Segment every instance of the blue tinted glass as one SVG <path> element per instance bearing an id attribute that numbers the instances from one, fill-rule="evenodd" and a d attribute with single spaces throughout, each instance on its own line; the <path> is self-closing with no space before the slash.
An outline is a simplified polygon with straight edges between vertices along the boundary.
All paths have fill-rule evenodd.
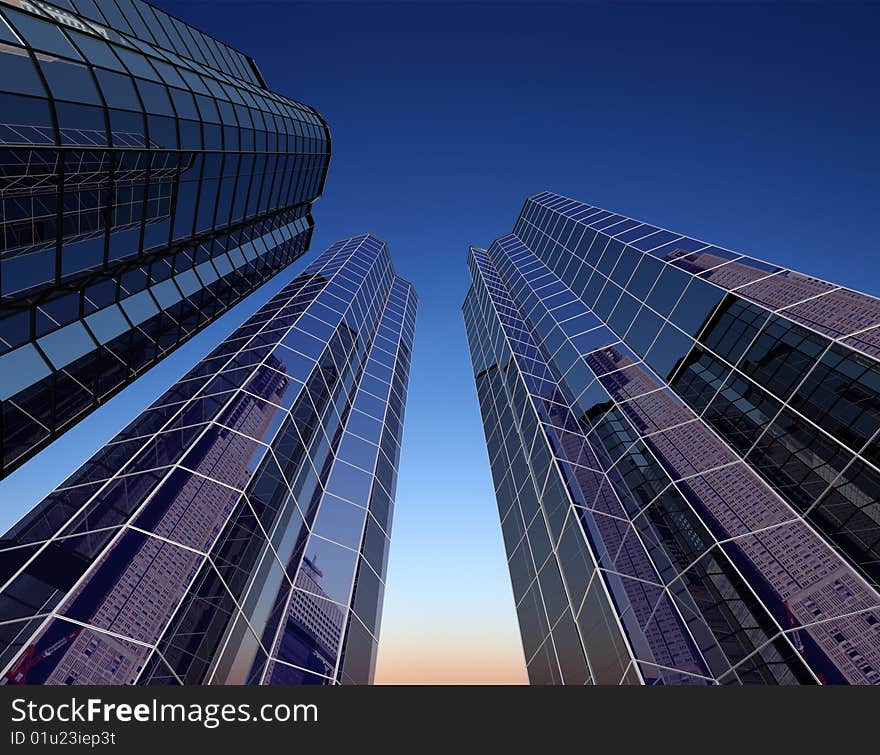
<path id="1" fill-rule="evenodd" d="M 120 72 L 124 70 L 118 58 L 114 55 L 110 46 L 106 43 L 96 38 L 70 30 L 68 31 L 73 41 L 83 54 L 90 64 L 104 67 L 115 70 Z"/>
<path id="2" fill-rule="evenodd" d="M 643 356 L 654 340 L 664 323 L 659 316 L 647 307 L 643 307 L 639 312 L 626 336 L 626 341 L 636 353 Z"/>
<path id="3" fill-rule="evenodd" d="M 597 269 L 608 276 L 623 252 L 624 246 L 618 241 L 612 240 L 607 246 L 602 256 L 597 265 Z"/>
<path id="4" fill-rule="evenodd" d="M 686 356 L 693 345 L 693 341 L 668 323 L 660 333 L 646 357 L 646 362 L 664 379 L 669 378 L 676 368 Z"/>
<path id="5" fill-rule="evenodd" d="M 65 366 L 97 347 L 95 343 L 91 338 L 82 323 L 76 322 L 42 337 L 38 342 L 43 350 L 57 369 Z"/>
<path id="6" fill-rule="evenodd" d="M 0 399 L 5 400 L 49 374 L 50 369 L 32 344 L 27 344 L 0 356 Z"/>
<path id="7" fill-rule="evenodd" d="M 633 228 L 618 235 L 617 237 L 621 242 L 630 243 L 635 240 L 653 233 L 658 230 L 654 227 L 646 224 L 639 224 Z"/>
<path id="8" fill-rule="evenodd" d="M 7 17 L 20 36 L 24 38 L 31 46 L 37 49 L 77 60 L 81 59 L 59 27 L 52 24 L 10 9 L 4 5 L 3 12 Z"/>
<path id="9" fill-rule="evenodd" d="M 621 335 L 625 334 L 632 323 L 635 316 L 641 305 L 641 303 L 630 295 L 626 293 L 624 293 L 608 319 L 609 326 L 616 332 Z"/>
<path id="10" fill-rule="evenodd" d="M 16 45 L 20 44 L 19 40 L 8 25 L 4 19 L 0 16 L 0 41 Z"/>
<path id="11" fill-rule="evenodd" d="M 32 62 L 29 56 L 21 54 L 15 54 L 0 48 L 0 63 L 3 67 L 4 75 L 0 81 L 0 90 L 44 97 L 46 96 L 45 88 L 40 80 Z M 19 100 L 22 104 L 26 104 L 26 100 Z M 11 109 L 9 112 L 18 112 Z"/>
<path id="12" fill-rule="evenodd" d="M 644 255 L 628 246 L 623 252 L 611 274 L 611 279 L 620 285 L 625 287 L 630 277 Z"/>
<path id="13" fill-rule="evenodd" d="M 136 80 L 137 86 L 141 96 L 145 108 L 148 113 L 159 115 L 174 116 L 174 112 L 168 94 L 168 90 L 160 84 L 142 80 Z"/>
<path id="14" fill-rule="evenodd" d="M 607 320 L 607 318 L 619 299 L 621 294 L 621 290 L 616 284 L 608 282 L 598 299 L 593 309 L 598 316 L 603 320 Z"/>
<path id="15" fill-rule="evenodd" d="M 199 118 L 199 113 L 196 107 L 193 95 L 188 92 L 181 89 L 171 88 L 170 92 L 178 117 L 196 120 Z"/>
<path id="16" fill-rule="evenodd" d="M 160 79 L 144 55 L 127 49 L 118 45 L 114 49 L 131 74 L 136 76 L 156 81 Z"/>
<path id="17" fill-rule="evenodd" d="M 129 326 L 118 306 L 114 305 L 100 310 L 90 315 L 86 318 L 86 322 L 100 343 L 106 343 L 127 330 Z"/>
<path id="18" fill-rule="evenodd" d="M 654 285 L 664 266 L 660 261 L 648 255 L 641 255 L 641 259 L 638 264 L 627 286 L 627 290 L 638 299 L 644 301 L 649 292 Z"/>
<path id="19" fill-rule="evenodd" d="M 100 9 L 110 26 L 126 33 L 131 34 L 132 30 L 113 0 L 92 0 Z"/>
<path id="20" fill-rule="evenodd" d="M 382 427 L 381 421 L 358 410 L 353 410 L 350 415 L 348 425 L 350 432 L 378 444 L 381 435 Z"/>
<path id="21" fill-rule="evenodd" d="M 54 62 L 42 62 L 41 67 L 49 85 L 52 94 L 58 99 L 67 100 L 98 105 L 102 104 L 92 78 L 90 71 L 86 66 L 62 60 L 58 60 Z"/>
<path id="22" fill-rule="evenodd" d="M 696 337 L 701 329 L 724 297 L 725 293 L 722 289 L 695 278 L 690 283 L 670 316 L 670 320 L 687 333 Z"/>
<path id="23" fill-rule="evenodd" d="M 646 303 L 663 316 L 668 316 L 691 279 L 689 275 L 674 267 L 666 265 L 647 299 Z"/>
<path id="24" fill-rule="evenodd" d="M 607 327 L 603 326 L 587 332 L 573 337 L 570 339 L 581 355 L 584 355 L 597 349 L 606 346 L 619 340 L 617 336 L 610 331 Z"/>
<path id="25" fill-rule="evenodd" d="M 654 250 L 670 242 L 682 238 L 678 235 L 667 231 L 662 230 L 645 237 L 637 240 L 633 242 L 633 246 L 644 251 L 650 250 Z"/>
<path id="26" fill-rule="evenodd" d="M 1 261 L 3 271 L 2 284 L 4 294 L 11 294 L 53 280 L 55 276 L 55 249 L 51 248 L 25 255 L 19 255 Z"/>
<path id="27" fill-rule="evenodd" d="M 378 450 L 377 446 L 348 433 L 343 438 L 337 456 L 342 459 L 366 471 L 372 471 L 375 463 Z"/>
<path id="28" fill-rule="evenodd" d="M 359 548 L 366 515 L 366 509 L 350 504 L 328 493 L 323 497 L 313 529 L 318 535 L 340 544 L 353 548 Z"/>
<path id="29" fill-rule="evenodd" d="M 108 106 L 112 108 L 122 108 L 140 111 L 141 107 L 131 78 L 125 75 L 97 69 L 96 74 Z"/>

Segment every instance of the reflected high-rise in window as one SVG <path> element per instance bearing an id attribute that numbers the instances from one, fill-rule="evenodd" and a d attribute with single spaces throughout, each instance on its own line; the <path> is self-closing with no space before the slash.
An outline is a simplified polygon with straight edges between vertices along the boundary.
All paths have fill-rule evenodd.
<path id="1" fill-rule="evenodd" d="M 880 683 L 880 472 L 880 300 L 557 195 L 544 192 L 527 200 L 512 234 L 498 238 L 488 250 L 472 248 L 469 261 L 473 281 L 464 312 L 529 676 L 533 683 L 763 684 Z"/>
<path id="2" fill-rule="evenodd" d="M 411 285 L 395 275 L 385 243 L 368 234 L 338 241 L 14 527 L 0 542 L 0 683 L 35 684 L 304 684 L 369 683 L 373 676 L 417 299 Z"/>
<path id="3" fill-rule="evenodd" d="M 329 161 L 329 129 L 316 110 L 271 92 L 252 59 L 140 0 L 0 0 L 0 476 L 7 474 L 306 251 L 312 232 L 311 204 L 321 193 Z"/>

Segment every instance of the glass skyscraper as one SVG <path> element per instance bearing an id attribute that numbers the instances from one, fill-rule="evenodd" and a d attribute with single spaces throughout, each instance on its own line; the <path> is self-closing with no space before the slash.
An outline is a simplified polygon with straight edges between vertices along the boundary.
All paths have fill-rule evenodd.
<path id="1" fill-rule="evenodd" d="M 527 200 L 511 234 L 498 238 L 488 250 L 471 248 L 469 264 L 473 281 L 463 308 L 529 678 L 532 683 L 667 684 L 879 684 L 880 665 L 880 300 L 558 195 L 543 192 Z"/>
<path id="2" fill-rule="evenodd" d="M 312 231 L 311 204 L 321 193 L 329 162 L 330 138 L 326 124 L 313 109 L 271 92 L 252 59 L 140 0 L 0 0 L 0 477 L 4 476 L 299 256 L 307 249 Z"/>
<path id="3" fill-rule="evenodd" d="M 335 243 L 0 539 L 0 684 L 322 684 L 371 682 L 374 670 L 417 299 L 411 284 L 396 276 L 385 243 L 368 234 Z"/>

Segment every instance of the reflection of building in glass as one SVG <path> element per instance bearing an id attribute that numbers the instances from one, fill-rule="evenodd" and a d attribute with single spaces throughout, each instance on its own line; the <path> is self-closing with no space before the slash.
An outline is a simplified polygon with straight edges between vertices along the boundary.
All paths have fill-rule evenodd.
<path id="1" fill-rule="evenodd" d="M 528 199 L 512 234 L 498 238 L 488 251 L 472 249 L 469 261 L 473 280 L 464 311 L 529 675 L 533 683 L 880 683 L 880 598 L 878 594 L 880 374 L 872 332 L 880 326 L 879 300 L 549 193 Z"/>
<path id="2" fill-rule="evenodd" d="M 5 683 L 91 684 L 232 683 L 365 683 L 372 680 L 416 303 L 412 287 L 395 275 L 384 243 L 369 234 L 337 242 L 0 540 L 0 678 Z"/>
<path id="3" fill-rule="evenodd" d="M 321 193 L 329 159 L 329 131 L 314 109 L 270 92 L 251 59 L 139 0 L 108 3 L 77 2 L 60 6 L 48 0 L 0 0 L 0 319 L 0 477 L 8 473 L 304 252 L 312 234 L 311 204 Z"/>
<path id="4" fill-rule="evenodd" d="M 345 613 L 342 607 L 330 601 L 321 586 L 323 574 L 313 561 L 304 556 L 297 580 L 298 589 L 291 591 L 283 629 L 276 638 L 273 656 L 295 659 L 300 668 L 312 671 L 320 676 L 305 676 L 288 664 L 279 664 L 272 660 L 268 663 L 267 677 L 279 684 L 307 682 L 328 684 L 333 679 L 337 653 L 344 628 Z"/>
<path id="5" fill-rule="evenodd" d="M 217 485 L 210 481 L 222 479 L 243 489 L 249 477 L 248 467 L 256 448 L 237 441 L 236 433 L 255 438 L 262 437 L 280 409 L 267 401 L 278 400 L 288 383 L 281 373 L 273 373 L 273 389 L 262 402 L 245 393 L 234 400 L 234 408 L 224 416 L 224 428 L 213 437 L 199 466 L 206 476 L 172 474 L 151 502 L 156 523 L 151 529 L 156 535 L 203 550 L 218 534 L 238 496 L 236 488 Z M 127 562 L 120 571 L 116 566 L 110 568 L 97 595 L 90 595 L 95 578 L 82 584 L 69 595 L 68 602 L 82 620 L 113 633 L 127 635 L 134 628 L 147 635 L 156 635 L 169 619 L 180 597 L 168 585 L 193 578 L 199 559 L 194 551 L 167 547 L 157 538 L 139 538 L 139 545 L 127 555 Z M 134 682 L 150 651 L 144 645 L 124 644 L 113 636 L 96 634 L 81 635 L 73 642 L 45 681 L 60 684 L 122 684 Z M 96 656 L 112 660 L 109 666 L 96 660 Z"/>

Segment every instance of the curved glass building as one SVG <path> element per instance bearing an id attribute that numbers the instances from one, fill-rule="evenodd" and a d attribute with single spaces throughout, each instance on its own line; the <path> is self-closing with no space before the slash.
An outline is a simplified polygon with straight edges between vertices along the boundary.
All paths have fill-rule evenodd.
<path id="1" fill-rule="evenodd" d="M 270 92 L 252 59 L 140 0 L 0 0 L 0 477 L 9 472 L 308 249 L 312 228 L 311 203 L 321 194 L 329 162 L 329 129 L 315 109 Z"/>
<path id="2" fill-rule="evenodd" d="M 527 200 L 511 234 L 498 238 L 488 250 L 472 248 L 469 259 L 473 283 L 464 303 L 464 313 L 529 677 L 532 683 L 669 684 L 880 684 L 880 300 L 559 195 L 544 192 Z"/>
<path id="3" fill-rule="evenodd" d="M 365 684 L 373 680 L 417 303 L 412 285 L 395 275 L 386 245 L 368 233 L 335 243 L 0 539 L 0 684 Z"/>

